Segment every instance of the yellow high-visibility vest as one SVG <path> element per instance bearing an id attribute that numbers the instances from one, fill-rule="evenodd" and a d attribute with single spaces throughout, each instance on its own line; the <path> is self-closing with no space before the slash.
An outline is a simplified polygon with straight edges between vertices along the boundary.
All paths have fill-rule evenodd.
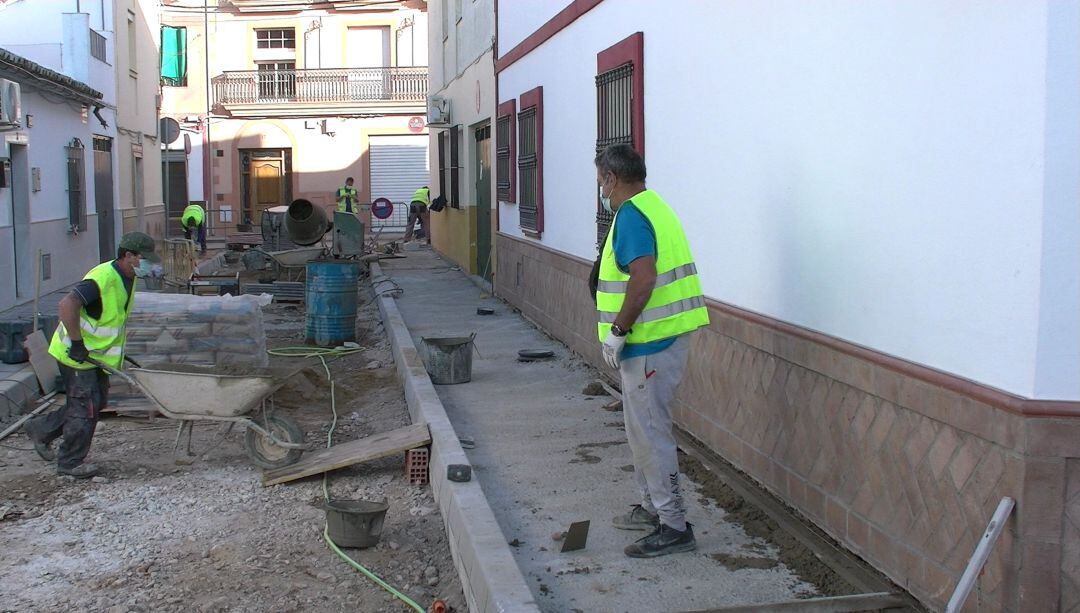
<path id="1" fill-rule="evenodd" d="M 429 188 L 424 187 L 416 190 L 413 195 L 410 202 L 419 202 L 425 205 L 430 205 L 430 192 Z"/>
<path id="2" fill-rule="evenodd" d="M 666 339 L 692 331 L 709 323 L 709 318 L 696 267 L 681 223 L 671 208 L 652 190 L 645 190 L 624 203 L 619 209 L 615 217 L 628 206 L 634 206 L 647 218 L 655 232 L 657 247 L 656 265 L 657 275 L 656 284 L 644 309 L 632 326 L 627 339 L 627 344 L 640 344 Z M 619 269 L 614 252 L 613 239 L 616 224 L 613 220 L 603 247 L 597 291 L 598 333 L 601 342 L 606 338 L 624 302 L 630 276 Z"/>
<path id="3" fill-rule="evenodd" d="M 196 227 L 203 223 L 205 216 L 205 211 L 199 204 L 189 204 L 184 210 L 181 217 L 181 223 L 184 228 L 192 227 Z M 188 224 L 189 219 L 192 223 Z"/>
<path id="4" fill-rule="evenodd" d="M 130 292 L 126 291 L 123 278 L 110 260 L 91 269 L 84 278 L 94 280 L 99 287 L 102 306 L 101 318 L 95 319 L 86 312 L 85 305 L 80 311 L 80 328 L 82 338 L 91 358 L 119 370 L 123 361 L 123 351 L 126 339 L 126 322 L 134 302 L 135 286 L 133 282 Z M 61 363 L 74 369 L 87 370 L 96 367 L 91 364 L 78 362 L 70 358 L 67 353 L 72 343 L 64 324 L 60 322 L 51 340 L 49 353 Z"/>
<path id="5" fill-rule="evenodd" d="M 359 212 L 358 210 L 357 191 L 355 187 L 342 187 L 337 190 L 338 204 L 338 211 L 345 212 L 349 209 L 347 205 L 351 203 L 352 212 Z"/>

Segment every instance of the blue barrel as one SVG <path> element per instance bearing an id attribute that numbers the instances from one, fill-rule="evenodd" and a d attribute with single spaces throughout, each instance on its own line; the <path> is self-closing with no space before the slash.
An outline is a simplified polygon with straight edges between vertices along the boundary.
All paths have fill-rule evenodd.
<path id="1" fill-rule="evenodd" d="M 359 264 L 354 262 L 316 260 L 306 263 L 306 302 L 307 308 L 306 331 L 306 340 L 320 346 L 335 346 L 347 341 L 356 341 L 355 322 L 357 316 Z"/>

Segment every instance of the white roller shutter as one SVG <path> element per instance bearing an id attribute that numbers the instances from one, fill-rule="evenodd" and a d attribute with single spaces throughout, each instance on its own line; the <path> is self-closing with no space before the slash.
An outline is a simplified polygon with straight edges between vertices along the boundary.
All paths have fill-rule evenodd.
<path id="1" fill-rule="evenodd" d="M 394 213 L 388 220 L 372 219 L 372 225 L 390 228 L 404 228 L 407 220 L 409 202 L 416 189 L 429 184 L 430 179 L 428 161 L 428 135 L 401 135 L 399 136 L 371 136 L 369 142 L 369 154 L 371 178 L 371 196 L 373 200 L 380 197 L 389 199 L 394 205 Z"/>

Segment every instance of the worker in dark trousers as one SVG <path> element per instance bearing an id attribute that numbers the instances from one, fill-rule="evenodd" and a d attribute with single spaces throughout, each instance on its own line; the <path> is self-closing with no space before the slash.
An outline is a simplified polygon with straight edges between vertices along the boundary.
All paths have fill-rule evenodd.
<path id="1" fill-rule="evenodd" d="M 119 370 L 123 362 L 127 320 L 134 302 L 136 277 L 148 275 L 150 261 L 157 261 L 154 240 L 142 232 L 130 232 L 121 238 L 116 259 L 97 265 L 59 303 L 60 322 L 51 341 L 49 352 L 57 361 L 66 387 L 66 404 L 58 410 L 30 419 L 24 427 L 38 454 L 46 461 L 57 459 L 57 474 L 89 479 L 98 473 L 97 466 L 85 462 L 100 413 L 108 403 L 109 375 L 94 362 Z M 58 458 L 49 445 L 62 435 Z"/>
<path id="2" fill-rule="evenodd" d="M 206 241 L 205 212 L 201 205 L 192 203 L 187 206 L 183 212 L 181 218 L 181 223 L 183 230 L 185 239 L 191 240 L 193 231 L 197 231 L 197 239 L 201 249 L 201 253 L 205 254 L 207 250 Z"/>
<path id="3" fill-rule="evenodd" d="M 419 221 L 422 233 L 426 239 L 427 244 L 431 244 L 430 227 L 430 221 L 428 207 L 431 203 L 430 198 L 430 192 L 429 187 L 425 186 L 415 191 L 411 199 L 407 224 L 407 229 L 403 240 L 408 241 L 412 239 L 415 224 Z"/>

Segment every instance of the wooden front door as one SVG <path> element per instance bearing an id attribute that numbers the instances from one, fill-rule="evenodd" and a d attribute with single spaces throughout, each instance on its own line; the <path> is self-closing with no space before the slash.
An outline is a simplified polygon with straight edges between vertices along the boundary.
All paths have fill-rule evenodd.
<path id="1" fill-rule="evenodd" d="M 244 170 L 243 217 L 257 228 L 261 225 L 262 212 L 268 208 L 289 204 L 291 200 L 289 157 L 290 150 L 246 150 L 241 152 L 242 164 Z"/>

